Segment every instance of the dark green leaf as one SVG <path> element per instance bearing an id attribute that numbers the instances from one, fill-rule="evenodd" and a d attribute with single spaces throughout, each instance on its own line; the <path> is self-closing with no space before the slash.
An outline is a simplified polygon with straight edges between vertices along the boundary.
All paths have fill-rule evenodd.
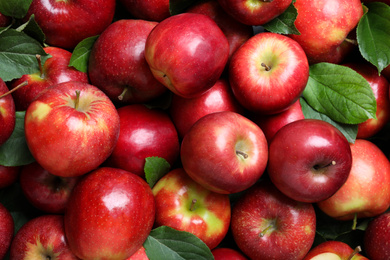
<path id="1" fill-rule="evenodd" d="M 325 121 L 331 124 L 341 131 L 347 139 L 349 143 L 353 143 L 355 142 L 358 130 L 358 125 L 354 124 L 342 124 L 334 121 L 330 118 L 324 114 L 320 113 L 309 106 L 306 101 L 302 98 L 301 97 L 300 101 L 303 113 L 305 118 L 315 119 L 319 119 L 320 120 Z"/>
<path id="2" fill-rule="evenodd" d="M 379 73 L 390 64 L 390 6 L 380 2 L 374 2 L 372 3 L 367 3 L 368 10 L 359 21 L 356 32 L 357 32 L 357 39 L 360 52 L 363 57 L 377 67 Z"/>
<path id="3" fill-rule="evenodd" d="M 0 0 L 0 13 L 1 13 L 7 16 L 13 17 L 19 19 L 21 19 L 26 15 L 29 8 L 32 2 L 32 0 Z"/>
<path id="4" fill-rule="evenodd" d="M 0 165 L 7 166 L 18 166 L 25 165 L 31 163 L 35 161 L 28 148 L 25 137 L 24 132 L 24 120 L 25 112 L 16 112 L 16 121 L 15 128 L 11 136 L 0 148 Z"/>
<path id="5" fill-rule="evenodd" d="M 20 32 L 24 32 L 24 33 L 38 41 L 39 43 L 43 45 L 45 42 L 45 35 L 42 30 L 38 24 L 35 20 L 35 16 L 33 15 L 31 15 L 31 16 L 27 22 L 19 26 L 16 30 Z"/>
<path id="6" fill-rule="evenodd" d="M 79 43 L 77 45 L 74 49 L 69 63 L 69 66 L 71 66 L 78 70 L 86 73 L 88 69 L 88 64 L 90 53 L 94 44 L 98 37 L 99 36 L 94 36 L 86 38 Z"/>
<path id="7" fill-rule="evenodd" d="M 358 124 L 365 121 L 370 118 L 376 118 L 376 100 L 373 92 L 368 82 L 357 72 L 345 66 L 328 63 L 319 63 L 314 65 L 310 66 L 310 74 L 308 82 L 303 94 L 303 96 L 309 105 L 317 111 L 327 116 L 337 122 L 347 124 Z"/>
<path id="8" fill-rule="evenodd" d="M 145 160 L 145 164 L 144 168 L 145 176 L 146 180 L 151 188 L 153 188 L 153 187 L 157 181 L 167 173 L 169 172 L 171 166 L 170 165 L 164 158 L 156 157 L 147 157 Z"/>
<path id="9" fill-rule="evenodd" d="M 200 0 L 170 0 L 169 3 L 169 10 L 171 15 L 174 15 L 179 14 L 185 12 L 185 10 Z"/>
<path id="10" fill-rule="evenodd" d="M 168 259 L 171 260 L 199 260 L 214 259 L 213 255 L 207 245 L 194 235 L 188 232 L 178 231 L 172 228 L 165 226 L 161 226 L 151 231 L 150 234 L 146 240 L 143 245 L 145 247 L 146 253 L 149 259 L 152 260 Z"/>
<path id="11" fill-rule="evenodd" d="M 31 74 L 39 72 L 39 68 L 36 56 L 37 54 L 41 55 L 42 63 L 51 55 L 46 54 L 42 46 L 39 42 L 22 32 L 19 32 L 13 29 L 8 29 L 0 34 L 0 77 L 5 81 L 9 81 L 20 77 L 25 74 Z"/>
<path id="12" fill-rule="evenodd" d="M 298 13 L 294 5 L 292 4 L 296 1 L 293 1 L 287 9 L 280 15 L 262 26 L 268 31 L 281 34 L 291 34 L 300 35 L 300 33 L 295 26 L 295 21 L 297 17 Z"/>

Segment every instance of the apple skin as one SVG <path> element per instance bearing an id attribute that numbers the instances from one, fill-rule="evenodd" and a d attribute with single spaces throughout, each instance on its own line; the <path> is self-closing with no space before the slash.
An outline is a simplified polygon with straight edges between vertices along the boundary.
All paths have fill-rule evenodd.
<path id="1" fill-rule="evenodd" d="M 355 215 L 359 218 L 363 218 L 374 217 L 382 213 L 388 209 L 390 205 L 390 188 L 388 184 L 390 180 L 390 162 L 383 152 L 373 143 L 364 139 L 356 139 L 355 144 L 350 144 L 352 153 L 352 167 L 347 180 L 341 188 L 333 195 L 327 199 L 317 203 L 318 207 L 329 216 L 339 220 L 350 220 L 354 219 Z"/>
<path id="2" fill-rule="evenodd" d="M 174 93 L 186 98 L 190 98 L 198 96 L 205 92 L 213 86 L 220 77 L 226 65 L 229 55 L 229 44 L 226 37 L 215 21 L 206 15 L 194 13 L 182 13 L 167 18 L 156 25 L 147 38 L 145 48 L 145 57 L 155 78 L 159 81 Z"/>
<path id="3" fill-rule="evenodd" d="M 119 0 L 125 8 L 134 18 L 139 19 L 151 21 L 155 21 L 159 22 L 171 16 L 169 9 L 169 0 L 150 0 L 146 1 L 142 0 Z"/>
<path id="4" fill-rule="evenodd" d="M 79 180 L 81 176 L 67 178 L 54 175 L 41 167 L 36 161 L 30 164 L 22 166 L 21 169 L 19 179 L 21 189 L 27 200 L 35 207 L 44 212 L 54 214 L 64 214 L 67 202 L 74 187 Z"/>
<path id="5" fill-rule="evenodd" d="M 358 253 L 347 244 L 341 241 L 325 241 L 311 249 L 307 255 L 302 260 L 352 260 L 350 259 L 357 260 L 367 260 L 369 259 Z M 353 258 L 350 257 L 353 256 Z"/>
<path id="6" fill-rule="evenodd" d="M 321 62 L 327 62 L 339 64 L 354 49 L 354 45 L 345 41 L 350 32 L 354 30 L 363 14 L 363 8 L 360 0 L 321 0 L 317 1 L 303 0 L 298 0 L 293 4 L 297 10 L 298 15 L 294 23 L 301 35 L 288 35 L 300 44 L 305 51 L 310 64 Z"/>
<path id="7" fill-rule="evenodd" d="M 152 191 L 148 184 L 143 179 L 136 175 L 121 169 L 106 167 L 102 167 L 93 171 L 80 180 L 73 190 L 70 197 L 64 217 L 65 233 L 70 248 L 75 255 L 82 259 L 126 259 L 135 253 L 143 244 L 152 229 L 155 217 L 155 202 Z"/>
<path id="8" fill-rule="evenodd" d="M 365 231 L 364 236 L 364 245 L 365 251 L 369 259 L 376 260 L 383 260 L 390 259 L 390 249 L 388 243 L 390 239 L 390 212 L 387 212 L 377 216 L 370 221 Z"/>
<path id="9" fill-rule="evenodd" d="M 64 49 L 56 47 L 45 47 L 44 51 L 52 56 L 52 57 L 46 60 L 42 67 L 42 71 L 28 75 L 24 75 L 20 78 L 12 81 L 10 84 L 10 89 L 13 89 L 25 81 L 29 81 L 27 85 L 13 92 L 12 94 L 14 98 L 16 111 L 25 111 L 34 99 L 45 89 L 53 85 L 70 81 L 79 81 L 87 83 L 89 82 L 87 73 L 79 71 L 72 67 L 68 67 L 72 53 Z"/>
<path id="10" fill-rule="evenodd" d="M 2 204 L 0 202 L 0 259 L 4 259 L 11 245 L 14 235 L 14 221 L 12 216 L 8 209 Z"/>
<path id="11" fill-rule="evenodd" d="M 257 1 L 247 0 L 242 1 L 232 0 L 218 0 L 218 1 L 225 11 L 238 21 L 244 24 L 256 26 L 265 24 L 278 16 L 284 12 L 288 8 L 292 1 L 290 0 Z"/>
<path id="12" fill-rule="evenodd" d="M 0 189 L 11 186 L 14 183 L 19 179 L 19 176 L 21 167 L 19 166 L 6 166 L 0 165 Z"/>
<path id="13" fill-rule="evenodd" d="M 314 208 L 311 203 L 298 202 L 286 196 L 277 189 L 269 180 L 265 179 L 257 183 L 246 191 L 236 202 L 232 210 L 231 227 L 234 240 L 242 252 L 251 259 L 301 259 L 305 256 L 312 246 L 314 240 L 316 228 L 316 216 Z"/>
<path id="14" fill-rule="evenodd" d="M 29 259 L 44 260 L 48 259 L 57 260 L 79 260 L 71 251 L 65 237 L 64 228 L 64 219 L 63 215 L 50 215 L 42 215 L 34 218 L 25 223 L 17 232 L 12 242 L 10 249 L 10 259 L 17 260 Z"/>
<path id="15" fill-rule="evenodd" d="M 99 35 L 112 21 L 114 17 L 116 2 L 115 0 L 97 0 L 93 1 L 87 0 L 68 1 L 48 0 L 33 0 L 24 19 L 26 22 L 33 13 L 35 18 L 45 35 L 47 44 L 53 46 L 70 50 L 74 48 L 80 41 L 88 37 Z"/>
<path id="16" fill-rule="evenodd" d="M 225 194 L 237 193 L 246 189 L 253 185 L 263 174 L 267 164 L 268 156 L 268 145 L 265 137 L 261 129 L 253 122 L 241 115 L 230 111 L 222 111 L 209 114 L 198 120 L 191 128 L 184 137 L 182 141 L 180 155 L 182 163 L 184 169 L 190 177 L 208 189 L 215 192 Z"/>
<path id="17" fill-rule="evenodd" d="M 246 260 L 249 258 L 247 258 L 240 252 L 234 249 L 222 247 L 220 247 L 212 250 L 212 253 L 214 257 L 214 260 Z"/>
<path id="18" fill-rule="evenodd" d="M 14 131 L 16 118 L 15 111 L 15 104 L 12 95 L 8 94 L 7 95 L 1 98 L 0 99 L 0 126 L 1 124 L 0 133 L 0 146 L 6 142 Z M 7 93 L 9 90 L 5 82 L 0 78 L 0 95 Z"/>
<path id="19" fill-rule="evenodd" d="M 25 135 L 27 144 L 32 154 L 38 163 L 52 174 L 64 177 L 80 176 L 96 168 L 107 159 L 112 152 L 118 139 L 120 126 L 118 113 L 113 103 L 103 92 L 96 87 L 87 83 L 72 81 L 54 85 L 46 90 L 36 99 L 31 103 L 26 112 L 25 121 Z M 78 105 L 75 109 L 75 101 L 78 99 Z M 76 93 L 78 90 L 80 94 L 78 98 Z"/>
<path id="20" fill-rule="evenodd" d="M 285 110 L 293 104 L 301 95 L 306 85 L 309 75 L 309 65 L 305 53 L 301 47 L 297 42 L 286 36 L 269 32 L 259 33 L 247 40 L 234 54 L 230 61 L 229 70 L 229 81 L 234 94 L 239 103 L 247 109 L 256 112 L 263 114 L 273 114 L 281 112 Z"/>
<path id="21" fill-rule="evenodd" d="M 281 192 L 295 200 L 310 203 L 321 201 L 328 198 L 336 192 L 346 181 L 349 175 L 352 165 L 352 158 L 351 149 L 348 141 L 342 133 L 334 126 L 324 121 L 315 119 L 303 119 L 288 124 L 283 127 L 276 133 L 269 146 L 268 174 L 271 180 L 274 184 Z"/>
<path id="22" fill-rule="evenodd" d="M 390 121 L 390 110 L 389 87 L 390 89 L 389 81 L 382 75 L 378 75 L 378 71 L 375 67 L 370 64 L 366 62 L 361 62 L 359 63 L 348 63 L 343 65 L 352 69 L 356 71 L 366 79 L 370 85 L 373 91 L 376 101 L 377 106 L 376 115 L 377 119 L 371 118 L 362 123 L 358 124 L 358 132 L 356 138 L 363 139 L 367 139 L 373 136 L 383 129 L 386 124 Z"/>
<path id="23" fill-rule="evenodd" d="M 125 260 L 149 260 L 148 256 L 147 255 L 144 247 L 142 245 L 135 253 Z"/>
<path id="24" fill-rule="evenodd" d="M 117 109 L 120 120 L 120 131 L 117 143 L 109 158 L 106 160 L 105 165 L 123 169 L 138 175 L 144 177 L 145 158 L 154 156 L 164 158 L 172 167 L 179 157 L 180 147 L 179 139 L 177 131 L 168 113 L 163 110 L 157 109 L 151 109 L 141 104 L 134 104 L 121 107 Z"/>
<path id="25" fill-rule="evenodd" d="M 230 87 L 228 80 L 221 78 L 205 93 L 198 97 L 192 98 L 186 98 L 173 94 L 169 111 L 171 117 L 181 138 L 188 132 L 192 125 L 202 117 L 213 112 L 226 111 L 232 111 L 240 114 L 244 114 L 244 109 L 235 98 Z"/>
<path id="26" fill-rule="evenodd" d="M 5 27 L 9 25 L 10 23 L 11 25 L 12 19 L 12 18 L 1 13 L 0 14 L 0 27 Z"/>
<path id="27" fill-rule="evenodd" d="M 385 77 L 386 77 L 387 80 L 390 81 L 390 65 L 387 66 L 387 67 L 382 70 L 381 74 Z"/>
<path id="28" fill-rule="evenodd" d="M 91 51 L 89 60 L 88 73 L 91 83 L 105 92 L 114 103 L 124 104 L 141 103 L 149 101 L 163 94 L 168 89 L 158 81 L 153 75 L 145 58 L 145 43 L 150 31 L 159 23 L 144 20 L 124 19 L 115 22 L 106 28 L 95 42 Z"/>
<path id="29" fill-rule="evenodd" d="M 231 208 L 228 194 L 221 194 L 210 191 L 199 184 L 192 180 L 182 168 L 176 168 L 165 175 L 158 181 L 152 189 L 156 203 L 156 213 L 155 226 L 168 226 L 178 230 L 190 232 L 203 241 L 211 250 L 218 246 L 225 237 L 229 229 L 231 213 Z"/>

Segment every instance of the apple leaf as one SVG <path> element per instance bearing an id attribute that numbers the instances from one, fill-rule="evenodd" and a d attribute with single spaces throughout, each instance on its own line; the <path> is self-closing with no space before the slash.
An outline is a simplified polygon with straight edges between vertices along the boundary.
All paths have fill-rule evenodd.
<path id="1" fill-rule="evenodd" d="M 147 157 L 145 160 L 145 164 L 144 168 L 145 176 L 147 182 L 152 189 L 155 184 L 156 184 L 159 179 L 169 172 L 171 166 L 170 165 L 164 158 L 158 157 Z"/>
<path id="2" fill-rule="evenodd" d="M 8 140 L 4 144 L 0 146 L 0 165 L 7 166 L 20 166 L 25 165 L 31 163 L 35 161 L 28 147 L 25 139 L 24 130 L 24 123 L 25 111 L 16 111 L 16 119 L 15 128 L 12 134 Z"/>
<path id="3" fill-rule="evenodd" d="M 197 237 L 191 233 L 183 231 L 179 231 L 174 229 L 167 226 L 162 226 L 152 230 L 143 245 L 145 249 L 147 255 L 150 260 L 170 259 L 171 260 L 204 260 L 208 259 L 212 260 L 214 258 L 210 250 L 204 242 Z"/>
<path id="4" fill-rule="evenodd" d="M 0 13 L 1 13 L 7 16 L 13 17 L 19 19 L 21 19 L 26 15 L 29 8 L 32 2 L 32 0 L 0 0 Z"/>
<path id="5" fill-rule="evenodd" d="M 333 121 L 333 120 L 324 114 L 321 113 L 315 110 L 308 105 L 304 98 L 300 98 L 300 102 L 305 119 L 306 118 L 314 119 L 318 119 L 324 121 L 325 121 L 331 124 L 341 131 L 348 141 L 349 143 L 353 143 L 355 142 L 358 130 L 358 125 L 354 124 L 344 124 Z"/>
<path id="6" fill-rule="evenodd" d="M 9 29 L 0 33 L 0 77 L 5 81 L 9 81 L 18 78 L 26 74 L 32 74 L 38 72 L 39 68 L 36 56 L 37 54 L 41 55 L 43 64 L 49 56 L 44 50 L 41 44 L 36 40 L 22 32 L 17 31 L 13 29 Z"/>
<path id="7" fill-rule="evenodd" d="M 38 24 L 35 20 L 35 16 L 33 15 L 31 15 L 28 21 L 17 28 L 16 27 L 16 31 L 23 32 L 29 36 L 33 38 L 39 42 L 43 45 L 44 44 L 46 39 L 45 36 L 45 35 L 42 30 Z"/>
<path id="8" fill-rule="evenodd" d="M 316 64 L 310 66 L 310 71 L 308 83 L 303 93 L 303 97 L 312 108 L 337 122 L 345 124 L 358 124 L 365 121 L 370 118 L 376 118 L 376 100 L 373 92 L 369 84 L 365 78 L 352 69 L 345 66 L 323 62 Z"/>
<path id="9" fill-rule="evenodd" d="M 90 53 L 95 42 L 99 36 L 97 35 L 98 36 L 94 36 L 86 38 L 79 43 L 77 44 L 72 53 L 71 60 L 70 58 L 69 66 L 73 67 L 78 70 L 86 73 L 88 69 L 88 62 L 90 54 Z"/>
<path id="10" fill-rule="evenodd" d="M 185 12 L 185 10 L 200 0 L 169 0 L 169 10 L 171 15 L 174 15 L 179 14 Z"/>
<path id="11" fill-rule="evenodd" d="M 297 17 L 298 13 L 297 10 L 293 4 L 296 1 L 292 1 L 292 2 L 288 8 L 280 15 L 262 26 L 268 31 L 281 34 L 291 34 L 300 35 L 300 33 L 295 26 L 295 21 Z"/>
<path id="12" fill-rule="evenodd" d="M 390 6 L 380 2 L 374 2 L 372 3 L 367 3 L 368 10 L 359 21 L 356 31 L 359 50 L 362 56 L 371 63 L 377 67 L 379 73 L 390 64 Z"/>

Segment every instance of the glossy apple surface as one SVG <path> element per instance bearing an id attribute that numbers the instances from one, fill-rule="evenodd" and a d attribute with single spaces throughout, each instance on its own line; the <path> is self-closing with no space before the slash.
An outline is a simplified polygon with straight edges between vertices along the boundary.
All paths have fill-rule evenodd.
<path id="1" fill-rule="evenodd" d="M 6 142 L 11 135 L 15 127 L 15 122 L 16 118 L 15 113 L 15 104 L 12 95 L 8 94 L 7 95 L 1 98 L 0 99 L 0 126 L 1 124 L 0 133 L 0 146 Z M 0 78 L 0 95 L 2 95 L 8 92 L 9 90 L 7 86 L 4 81 Z"/>
<path id="2" fill-rule="evenodd" d="M 164 158 L 172 167 L 179 157 L 179 153 L 180 145 L 177 131 L 172 121 L 167 112 L 159 109 L 151 109 L 141 104 L 134 104 L 121 107 L 117 109 L 120 120 L 120 131 L 117 143 L 106 163 L 109 166 L 123 169 L 138 175 L 144 177 L 145 158 L 154 156 Z"/>
<path id="3" fill-rule="evenodd" d="M 90 54 L 88 70 L 88 74 L 92 84 L 104 91 L 114 103 L 126 104 L 147 102 L 159 96 L 168 89 L 155 79 L 145 59 L 145 44 L 147 37 L 151 31 L 158 23 L 144 20 L 127 19 L 123 19 L 113 23 L 104 30 L 94 44 Z"/>
<path id="4" fill-rule="evenodd" d="M 28 75 L 24 75 L 20 78 L 11 82 L 10 89 L 16 88 L 20 84 L 25 81 L 29 81 L 27 85 L 14 91 L 11 95 L 14 97 L 15 105 L 17 111 L 25 111 L 34 99 L 45 89 L 55 84 L 71 81 L 79 81 L 87 83 L 89 82 L 87 73 L 79 71 L 74 68 L 69 66 L 69 64 L 72 53 L 64 49 L 56 47 L 45 47 L 43 51 L 52 56 L 47 59 L 41 67 L 40 71 L 36 73 Z"/>
<path id="5" fill-rule="evenodd" d="M 44 215 L 34 218 L 25 223 L 17 232 L 12 242 L 10 250 L 10 259 L 17 260 L 29 259 L 44 260 L 48 259 L 59 260 L 78 260 L 78 258 L 74 255 L 70 249 L 64 233 L 64 217 L 61 215 Z"/>
<path id="6" fill-rule="evenodd" d="M 140 177 L 132 173 L 116 168 L 102 167 L 91 172 L 76 185 L 70 197 L 64 218 L 66 238 L 72 251 L 77 256 L 82 259 L 126 259 L 135 253 L 143 244 L 152 228 L 155 217 L 155 203 L 152 191 L 148 184 Z"/>
<path id="7" fill-rule="evenodd" d="M 361 139 L 357 139 L 354 144 L 350 144 L 352 153 L 352 167 L 347 180 L 337 192 L 329 198 L 323 201 L 317 203 L 318 207 L 329 216 L 339 220 L 349 220 L 354 219 L 355 215 L 359 218 L 364 218 L 377 216 L 387 210 L 390 205 L 390 187 L 388 184 L 390 180 L 390 162 L 383 152 L 373 143 L 367 140 Z"/>
<path id="8" fill-rule="evenodd" d="M 150 0 L 146 1 L 142 0 L 119 0 L 125 8 L 134 18 L 151 21 L 155 21 L 159 22 L 169 17 L 170 16 L 169 5 L 169 0 Z"/>
<path id="9" fill-rule="evenodd" d="M 308 254 L 302 259 L 305 260 L 360 260 L 369 260 L 359 253 L 359 248 L 355 249 L 351 248 L 348 244 L 341 241 L 334 241 L 328 240 L 330 241 L 323 242 L 310 250 Z"/>
<path id="10" fill-rule="evenodd" d="M 247 260 L 247 258 L 240 252 L 234 249 L 228 248 L 220 247 L 212 250 L 212 254 L 213 254 L 215 260 Z"/>
<path id="11" fill-rule="evenodd" d="M 231 227 L 233 237 L 240 250 L 251 259 L 301 259 L 305 256 L 312 246 L 314 240 L 316 228 L 316 216 L 313 205 L 309 203 L 298 202 L 286 196 L 277 189 L 272 183 L 267 180 L 262 180 L 246 191 L 243 196 L 237 200 L 232 210 Z"/>
<path id="12" fill-rule="evenodd" d="M 290 35 L 290 37 L 297 41 L 303 48 L 311 64 L 321 62 L 340 63 L 350 52 L 354 47 L 354 45 L 345 41 L 349 34 L 357 25 L 363 14 L 363 8 L 360 0 L 322 0 L 318 1 L 302 0 L 298 0 L 293 4 L 297 10 L 298 15 L 294 23 L 301 35 Z"/>
<path id="13" fill-rule="evenodd" d="M 149 260 L 148 256 L 147 255 L 144 247 L 142 245 L 135 253 L 125 260 Z"/>
<path id="14" fill-rule="evenodd" d="M 190 98 L 198 96 L 211 88 L 220 77 L 224 69 L 228 59 L 229 53 L 229 44 L 226 37 L 215 21 L 206 15 L 194 13 L 183 13 L 169 17 L 162 21 L 152 30 L 147 39 L 145 47 L 145 56 L 153 74 L 158 80 L 174 93 L 183 97 Z"/>
<path id="15" fill-rule="evenodd" d="M 20 166 L 6 166 L 0 165 L 0 189 L 7 187 L 11 185 L 17 181 L 19 177 L 20 170 Z"/>
<path id="16" fill-rule="evenodd" d="M 228 194 L 242 191 L 253 185 L 262 175 L 267 164 L 268 156 L 268 145 L 265 137 L 261 129 L 253 122 L 241 115 L 230 111 L 217 112 L 204 116 L 195 123 L 184 137 L 182 141 L 180 154 L 182 163 L 184 169 L 191 178 L 205 187 L 215 192 Z"/>
<path id="17" fill-rule="evenodd" d="M 364 247 L 368 257 L 373 260 L 381 260 L 390 259 L 390 249 L 388 243 L 390 240 L 390 213 L 383 213 L 370 221 L 365 231 L 364 236 Z"/>
<path id="18" fill-rule="evenodd" d="M 328 198 L 336 192 L 346 181 L 349 175 L 352 165 L 352 158 L 351 149 L 348 141 L 342 133 L 334 126 L 324 121 L 315 119 L 303 119 L 288 124 L 283 127 L 276 133 L 269 146 L 268 175 L 277 188 L 286 195 L 296 200 L 311 203 L 321 201 Z"/>
<path id="19" fill-rule="evenodd" d="M 25 134 L 27 144 L 32 154 L 38 163 L 52 174 L 64 177 L 70 177 L 82 175 L 94 169 L 104 162 L 113 151 L 119 136 L 119 117 L 116 109 L 112 102 L 101 90 L 90 84 L 73 81 L 55 85 L 48 89 L 32 102 L 26 111 L 25 122 Z"/>
<path id="20" fill-rule="evenodd" d="M 192 125 L 202 117 L 213 112 L 230 111 L 242 114 L 244 113 L 244 109 L 235 98 L 230 87 L 229 82 L 225 79 L 221 78 L 205 93 L 198 97 L 192 98 L 185 98 L 173 94 L 169 112 L 172 119 L 181 138 L 188 132 Z"/>
<path id="21" fill-rule="evenodd" d="M 230 60 L 229 71 L 229 81 L 234 94 L 237 99 L 243 106 L 249 110 L 264 114 L 272 114 L 281 112 L 291 106 L 299 97 L 302 93 L 308 80 L 309 74 L 309 65 L 305 54 L 302 48 L 297 42 L 286 36 L 269 32 L 259 33 L 249 39 L 238 49 Z"/>
<path id="22" fill-rule="evenodd" d="M 176 168 L 165 175 L 158 181 L 152 189 L 156 203 L 156 215 L 155 226 L 168 226 L 178 230 L 190 232 L 202 240 L 210 249 L 214 249 L 225 237 L 229 229 L 231 213 L 231 208 L 228 194 L 221 194 L 210 191 L 199 184 L 192 180 L 182 168 Z"/>
<path id="23" fill-rule="evenodd" d="M 0 202 L 0 259 L 4 259 L 4 258 L 8 251 L 12 242 L 14 234 L 14 221 L 12 216 L 8 209 L 2 204 Z"/>

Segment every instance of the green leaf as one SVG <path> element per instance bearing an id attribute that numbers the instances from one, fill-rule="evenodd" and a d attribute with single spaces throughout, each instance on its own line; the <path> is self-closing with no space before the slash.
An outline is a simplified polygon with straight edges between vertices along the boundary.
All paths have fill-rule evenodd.
<path id="1" fill-rule="evenodd" d="M 17 28 L 16 27 L 16 31 L 23 32 L 27 35 L 33 38 L 43 45 L 45 43 L 45 39 L 46 41 L 45 35 L 40 27 L 36 21 L 34 15 L 31 15 L 28 21 Z"/>
<path id="2" fill-rule="evenodd" d="M 78 70 L 86 73 L 88 69 L 88 64 L 90 53 L 95 42 L 99 36 L 93 36 L 85 39 L 78 43 L 74 49 L 69 63 L 69 66 L 73 67 Z"/>
<path id="3" fill-rule="evenodd" d="M 32 2 L 32 0 L 0 0 L 0 13 L 1 13 L 7 16 L 13 17 L 18 19 L 22 19 L 26 15 L 29 8 Z"/>
<path id="4" fill-rule="evenodd" d="M 23 75 L 39 72 L 39 68 L 36 56 L 37 54 L 41 55 L 42 63 L 51 55 L 46 54 L 42 46 L 39 42 L 22 32 L 19 32 L 13 29 L 9 29 L 0 33 L 0 76 L 4 81 L 8 81 L 19 78 Z"/>
<path id="5" fill-rule="evenodd" d="M 369 84 L 365 78 L 352 69 L 345 66 L 328 63 L 319 63 L 310 66 L 310 74 L 308 82 L 303 94 L 303 96 L 309 105 L 317 111 L 327 116 L 337 122 L 345 124 L 358 124 L 365 121 L 370 118 L 376 118 L 376 100 L 373 92 Z"/>
<path id="6" fill-rule="evenodd" d="M 158 157 L 147 157 L 145 160 L 145 164 L 144 168 L 145 176 L 146 180 L 151 188 L 153 188 L 153 187 L 157 181 L 167 173 L 169 172 L 171 166 L 170 165 L 164 158 Z"/>
<path id="7" fill-rule="evenodd" d="M 185 10 L 200 0 L 170 0 L 169 3 L 169 10 L 171 15 L 174 15 L 179 14 L 185 12 Z"/>
<path id="8" fill-rule="evenodd" d="M 145 248 L 146 253 L 149 259 L 152 260 L 168 259 L 173 260 L 201 260 L 214 259 L 214 258 L 210 250 L 204 242 L 194 235 L 188 232 L 178 231 L 172 228 L 165 226 L 161 226 L 151 231 L 148 237 L 143 245 Z"/>
<path id="9" fill-rule="evenodd" d="M 372 3 L 367 3 L 368 10 L 359 21 L 356 32 L 359 50 L 362 56 L 371 63 L 377 67 L 379 73 L 390 64 L 390 6 L 380 2 L 374 2 Z"/>
<path id="10" fill-rule="evenodd" d="M 16 119 L 15 128 L 12 134 L 8 140 L 4 144 L 0 146 L 0 165 L 7 166 L 20 166 L 25 165 L 31 163 L 35 161 L 27 145 L 24 133 L 24 123 L 25 111 L 22 112 L 18 111 L 16 113 Z"/>
<path id="11" fill-rule="evenodd" d="M 300 33 L 295 26 L 295 21 L 297 17 L 298 13 L 297 10 L 294 5 L 295 0 L 294 0 L 286 10 L 280 15 L 262 26 L 268 31 L 281 34 L 291 34 L 300 35 Z"/>
<path id="12" fill-rule="evenodd" d="M 317 119 L 328 122 L 329 123 L 336 127 L 337 129 L 341 131 L 348 141 L 349 143 L 353 143 L 355 142 L 358 130 L 358 125 L 354 124 L 342 124 L 334 121 L 330 118 L 324 114 L 320 113 L 312 108 L 308 105 L 304 98 L 300 98 L 300 102 L 305 119 L 306 118 L 313 119 Z"/>

